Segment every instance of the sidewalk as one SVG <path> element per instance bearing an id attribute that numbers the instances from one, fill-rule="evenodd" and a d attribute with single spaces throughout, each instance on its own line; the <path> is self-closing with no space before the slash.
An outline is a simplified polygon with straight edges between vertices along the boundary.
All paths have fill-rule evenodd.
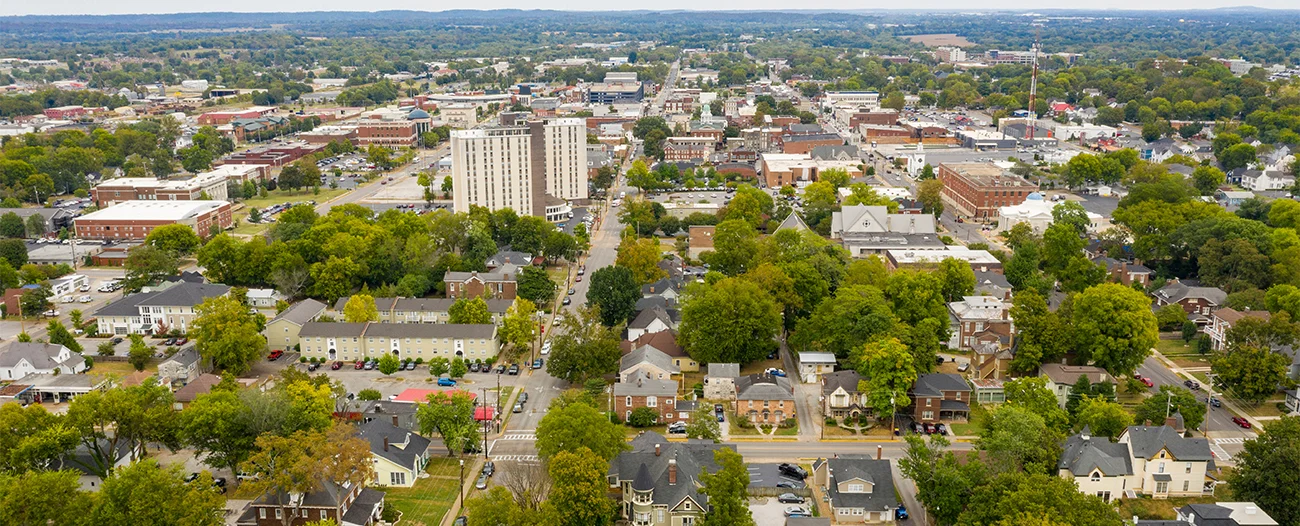
<path id="1" fill-rule="evenodd" d="M 1247 420 L 1253 427 L 1258 428 L 1262 427 L 1261 421 L 1242 409 L 1226 397 L 1220 395 L 1219 398 L 1224 407 L 1233 413 L 1241 416 Z M 1179 366 L 1167 358 L 1157 350 L 1153 349 L 1153 356 L 1178 376 L 1188 379 L 1196 379 L 1188 370 Z M 1213 394 L 1212 386 L 1207 386 L 1211 395 Z"/>

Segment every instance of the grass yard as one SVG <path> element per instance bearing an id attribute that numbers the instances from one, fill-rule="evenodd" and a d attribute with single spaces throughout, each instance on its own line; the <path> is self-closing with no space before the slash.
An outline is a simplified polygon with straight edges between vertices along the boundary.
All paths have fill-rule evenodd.
<path id="1" fill-rule="evenodd" d="M 974 436 L 978 435 L 980 429 L 979 425 L 972 423 L 953 423 L 948 425 L 950 426 L 953 436 Z"/>
<path id="2" fill-rule="evenodd" d="M 827 437 L 834 438 L 853 437 L 858 435 L 852 430 L 843 428 L 836 425 L 834 426 L 824 426 L 824 435 Z"/>
<path id="3" fill-rule="evenodd" d="M 1281 398 L 1272 398 L 1258 405 L 1253 405 L 1247 404 L 1238 400 L 1234 400 L 1242 410 L 1251 416 L 1256 417 L 1277 417 L 1282 416 L 1282 412 L 1278 410 L 1277 404 L 1285 401 Z"/>
<path id="4" fill-rule="evenodd" d="M 1185 343 L 1181 338 L 1172 340 L 1162 339 L 1158 340 L 1154 348 L 1165 356 L 1170 357 L 1184 355 L 1197 356 L 1201 356 L 1192 344 Z"/>
<path id="5" fill-rule="evenodd" d="M 769 368 L 783 368 L 783 365 L 780 359 L 766 360 L 766 359 L 743 365 L 742 366 L 740 374 L 745 375 L 761 373 Z"/>
<path id="6" fill-rule="evenodd" d="M 418 479 L 412 488 L 384 488 L 386 505 L 402 512 L 402 523 L 422 523 L 430 526 L 440 524 L 443 517 L 457 499 L 460 488 L 460 466 L 457 459 L 443 456 L 433 456 L 425 471 L 431 476 Z M 477 473 L 471 473 L 467 464 L 465 475 L 468 479 L 465 484 L 467 496 L 474 491 L 472 486 Z"/>
<path id="7" fill-rule="evenodd" d="M 775 433 L 775 436 L 798 436 L 799 432 L 798 424 L 794 426 L 782 428 L 778 428 Z"/>
<path id="8" fill-rule="evenodd" d="M 1124 499 L 1120 501 L 1119 512 L 1121 517 L 1136 517 L 1146 520 L 1172 520 L 1176 519 L 1175 509 L 1190 504 L 1212 504 L 1219 500 L 1214 496 L 1203 496 L 1201 497 L 1184 498 L 1154 499 L 1147 497 L 1141 497 L 1134 499 Z"/>
<path id="9" fill-rule="evenodd" d="M 99 379 L 110 377 L 121 379 L 125 378 L 137 372 L 129 362 L 123 361 L 101 361 L 95 360 L 93 367 L 85 374 Z M 156 371 L 158 359 L 151 359 L 145 368 L 145 371 Z"/>
<path id="10" fill-rule="evenodd" d="M 231 214 L 235 225 L 234 234 L 251 235 L 259 233 L 268 228 L 269 224 L 251 224 L 246 221 L 251 208 L 262 209 L 277 204 L 288 202 L 298 202 L 315 201 L 319 204 L 341 195 L 349 191 L 344 189 L 331 189 L 322 186 L 319 194 L 315 194 L 311 189 L 306 189 L 294 191 L 280 190 L 270 191 L 266 197 L 258 197 L 245 200 L 241 202 L 242 207 Z"/>

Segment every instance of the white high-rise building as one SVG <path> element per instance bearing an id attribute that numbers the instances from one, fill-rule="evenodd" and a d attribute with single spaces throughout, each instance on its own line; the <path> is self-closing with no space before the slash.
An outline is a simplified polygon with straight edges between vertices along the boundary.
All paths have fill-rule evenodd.
<path id="1" fill-rule="evenodd" d="M 499 126 L 451 132 L 454 211 L 467 212 L 472 204 L 494 210 L 510 208 L 522 215 L 533 215 L 557 221 L 567 217 L 569 206 L 565 201 L 585 199 L 589 196 L 586 163 L 586 135 L 584 121 L 575 117 L 545 121 L 537 120 L 514 126 Z"/>

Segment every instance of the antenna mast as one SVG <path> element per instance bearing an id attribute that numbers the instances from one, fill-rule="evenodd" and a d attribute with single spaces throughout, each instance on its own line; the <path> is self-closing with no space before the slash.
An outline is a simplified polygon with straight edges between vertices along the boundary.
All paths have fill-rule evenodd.
<path id="1" fill-rule="evenodd" d="M 1031 49 L 1032 59 L 1032 66 L 1031 81 L 1029 101 L 1029 112 L 1030 121 L 1027 128 L 1028 132 L 1028 139 L 1032 142 L 1035 138 L 1035 127 L 1037 118 L 1036 107 L 1036 91 L 1038 75 L 1038 60 L 1040 44 L 1039 39 L 1039 29 L 1042 25 L 1034 22 L 1035 38 L 1034 43 Z"/>

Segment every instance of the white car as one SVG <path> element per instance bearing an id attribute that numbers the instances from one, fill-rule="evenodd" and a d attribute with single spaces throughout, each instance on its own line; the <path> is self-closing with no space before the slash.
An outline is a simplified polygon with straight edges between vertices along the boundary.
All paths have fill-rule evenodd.
<path id="1" fill-rule="evenodd" d="M 74 297 L 69 295 L 70 296 L 65 296 L 60 299 L 61 304 L 62 303 L 72 303 L 76 300 L 75 299 Z"/>
<path id="2" fill-rule="evenodd" d="M 48 310 L 42 313 L 42 314 L 47 317 L 56 317 L 60 315 L 60 312 L 56 310 Z"/>
<path id="3" fill-rule="evenodd" d="M 811 517 L 811 513 L 807 508 L 800 506 L 789 506 L 784 509 L 784 515 L 787 517 Z"/>
<path id="4" fill-rule="evenodd" d="M 93 301 L 92 297 L 89 295 L 82 295 L 78 300 L 79 303 L 89 303 Z"/>
<path id="5" fill-rule="evenodd" d="M 541 352 L 542 355 L 548 355 L 551 349 L 552 345 L 550 341 L 547 341 L 542 345 Z"/>

